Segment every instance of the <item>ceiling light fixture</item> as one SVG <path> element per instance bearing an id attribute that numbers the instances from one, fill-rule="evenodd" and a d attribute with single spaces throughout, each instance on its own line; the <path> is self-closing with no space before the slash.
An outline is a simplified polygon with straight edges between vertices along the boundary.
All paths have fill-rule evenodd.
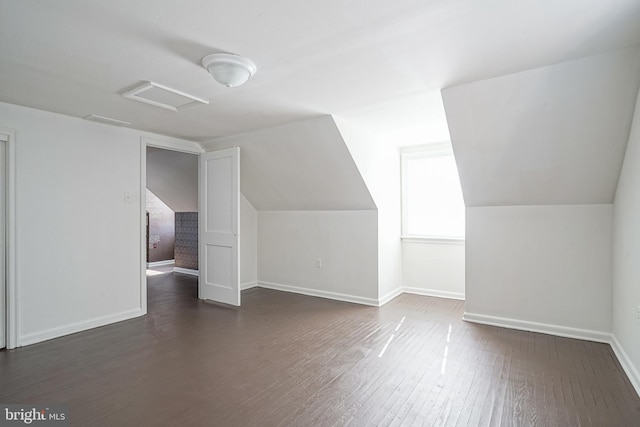
<path id="1" fill-rule="evenodd" d="M 249 59 L 238 55 L 227 53 L 214 53 L 203 58 L 202 64 L 214 78 L 218 82 L 228 87 L 236 87 L 243 84 L 251 78 L 257 71 L 256 65 Z"/>

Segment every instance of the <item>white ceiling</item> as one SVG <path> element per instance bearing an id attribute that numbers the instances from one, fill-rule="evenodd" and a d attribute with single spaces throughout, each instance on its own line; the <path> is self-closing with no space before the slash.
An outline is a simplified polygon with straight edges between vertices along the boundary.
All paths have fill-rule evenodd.
<path id="1" fill-rule="evenodd" d="M 636 48 L 616 51 L 504 76 L 447 88 L 442 93 L 466 206 L 587 204 L 612 203 L 625 153 L 640 81 L 640 51 Z"/>
<path id="2" fill-rule="evenodd" d="M 372 105 L 411 105 L 411 100 L 447 86 L 497 76 L 573 59 L 640 42 L 640 2 L 636 0 L 433 0 L 368 0 L 244 1 L 176 0 L 45 1 L 37 0 L 0 0 L 0 100 L 78 117 L 97 114 L 131 122 L 134 128 L 201 141 L 276 125 L 313 116 L 365 111 Z M 210 105 L 196 106 L 174 113 L 125 99 L 118 94 L 147 79 L 210 100 Z M 258 66 L 258 74 L 243 87 L 230 89 L 217 84 L 199 64 L 203 56 L 216 51 L 227 51 L 250 57 Z M 423 117 L 415 113 L 403 120 L 389 120 L 389 126 L 396 124 L 421 129 Z M 385 119 L 374 113 L 368 120 L 379 127 L 385 127 Z"/>

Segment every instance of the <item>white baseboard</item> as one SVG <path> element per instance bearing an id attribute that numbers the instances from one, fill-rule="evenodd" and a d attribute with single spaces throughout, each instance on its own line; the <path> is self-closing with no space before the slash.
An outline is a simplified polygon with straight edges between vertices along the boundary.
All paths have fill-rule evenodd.
<path id="1" fill-rule="evenodd" d="M 460 300 L 465 300 L 465 297 L 464 293 L 460 293 L 428 289 L 408 287 L 401 287 L 394 290 L 383 296 L 379 300 L 379 307 L 384 305 L 403 293 L 415 294 L 418 295 L 434 297 L 451 299 Z"/>
<path id="2" fill-rule="evenodd" d="M 256 281 L 249 281 L 251 282 L 247 282 L 241 283 L 240 288 L 241 286 L 241 290 L 247 290 L 256 287 L 258 287 L 258 282 Z"/>
<path id="3" fill-rule="evenodd" d="M 88 320 L 49 329 L 42 331 L 21 336 L 18 340 L 18 347 L 24 346 L 83 331 L 134 318 L 139 317 L 145 314 L 140 308 L 111 315 L 104 316 Z"/>
<path id="4" fill-rule="evenodd" d="M 563 326 L 500 317 L 471 313 L 465 312 L 463 316 L 463 320 L 474 323 L 489 325 L 519 330 L 543 333 L 563 337 L 579 339 L 603 343 L 611 344 L 611 334 L 606 332 L 581 329 Z"/>
<path id="5" fill-rule="evenodd" d="M 318 290 L 287 285 L 269 282 L 258 281 L 257 286 L 264 288 L 288 292 L 311 296 L 336 300 L 377 307 L 379 306 L 377 299 L 332 292 Z"/>
<path id="6" fill-rule="evenodd" d="M 427 296 L 459 300 L 465 300 L 465 294 L 463 293 L 444 291 L 439 290 L 418 288 L 410 287 L 403 287 L 402 290 L 405 293 Z"/>
<path id="7" fill-rule="evenodd" d="M 146 265 L 149 269 L 150 268 L 161 266 L 174 264 L 175 260 L 173 259 L 169 260 L 167 260 L 152 262 L 147 262 Z"/>
<path id="8" fill-rule="evenodd" d="M 255 287 L 259 287 L 317 297 L 349 302 L 371 306 L 379 307 L 384 305 L 403 293 L 408 293 L 435 297 L 464 300 L 464 294 L 432 290 L 427 290 L 416 288 L 407 288 L 403 287 L 397 288 L 378 299 L 370 298 L 306 288 L 269 282 L 257 281 L 259 282 L 249 282 L 241 284 L 241 290 L 249 289 Z"/>
<path id="9" fill-rule="evenodd" d="M 612 334 L 611 346 L 617 358 L 628 377 L 637 394 L 640 396 L 640 375 L 638 371 L 619 342 L 616 336 Z"/>
<path id="10" fill-rule="evenodd" d="M 403 293 L 404 291 L 402 287 L 400 287 L 388 293 L 382 297 L 378 299 L 378 306 L 382 306 L 394 299 Z"/>
<path id="11" fill-rule="evenodd" d="M 190 269 L 178 267 L 174 267 L 173 270 L 175 272 L 190 275 L 195 276 L 199 276 L 199 270 Z"/>

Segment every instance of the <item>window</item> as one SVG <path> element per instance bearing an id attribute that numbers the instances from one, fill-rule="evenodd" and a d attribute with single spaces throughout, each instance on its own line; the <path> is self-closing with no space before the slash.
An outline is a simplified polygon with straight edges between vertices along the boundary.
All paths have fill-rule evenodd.
<path id="1" fill-rule="evenodd" d="M 402 183 L 402 229 L 403 237 L 410 237 L 458 240 L 464 239 L 465 225 L 465 208 L 455 160 L 450 143 L 443 143 L 401 149 Z"/>

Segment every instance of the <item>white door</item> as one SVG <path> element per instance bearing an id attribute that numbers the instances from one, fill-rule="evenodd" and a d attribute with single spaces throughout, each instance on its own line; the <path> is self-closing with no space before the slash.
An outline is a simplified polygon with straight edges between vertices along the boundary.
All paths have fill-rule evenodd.
<path id="1" fill-rule="evenodd" d="M 6 196 L 6 143 L 7 139 L 6 135 L 0 134 L 0 348 L 6 347 L 6 318 L 7 314 L 6 293 L 6 279 L 5 256 L 6 241 L 5 234 Z"/>
<path id="2" fill-rule="evenodd" d="M 240 201 L 239 180 L 239 147 L 201 154 L 200 175 L 200 196 L 199 271 L 199 298 L 237 306 L 240 306 L 239 243 Z"/>

